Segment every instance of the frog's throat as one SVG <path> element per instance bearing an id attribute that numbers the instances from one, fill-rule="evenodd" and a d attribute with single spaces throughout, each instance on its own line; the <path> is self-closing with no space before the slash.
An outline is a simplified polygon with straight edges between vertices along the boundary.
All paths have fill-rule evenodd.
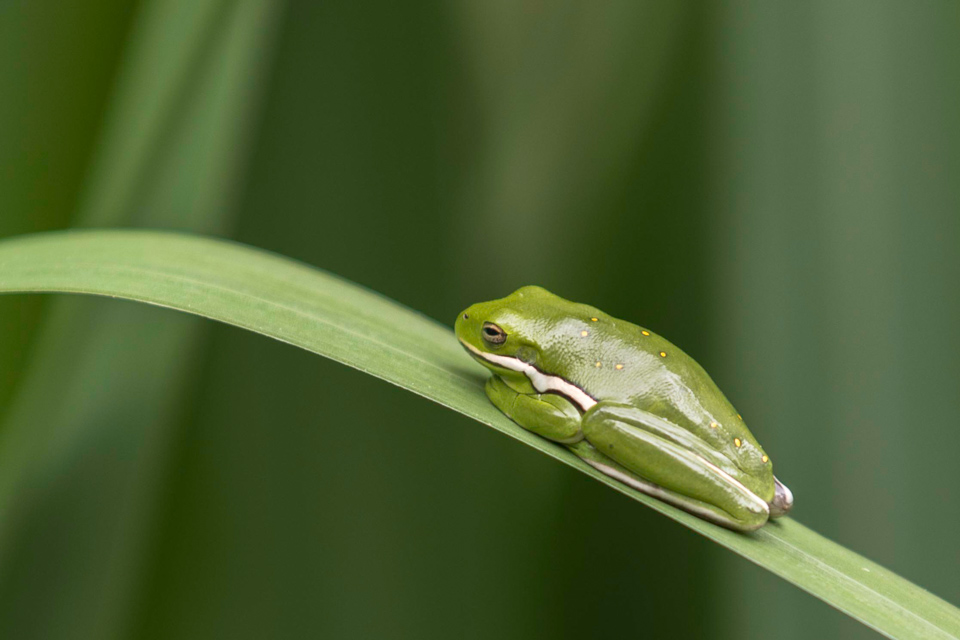
<path id="1" fill-rule="evenodd" d="M 566 398 L 584 412 L 597 404 L 596 400 L 579 387 L 559 377 L 544 373 L 531 364 L 524 362 L 517 358 L 484 352 L 461 340 L 461 344 L 472 354 L 481 359 L 503 368 L 522 373 L 527 376 L 534 388 L 540 393 L 555 393 Z"/>

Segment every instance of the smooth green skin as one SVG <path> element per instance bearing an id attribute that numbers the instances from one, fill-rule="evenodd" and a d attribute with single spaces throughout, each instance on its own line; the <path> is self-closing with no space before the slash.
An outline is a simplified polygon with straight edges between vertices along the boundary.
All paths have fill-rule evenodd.
<path id="1" fill-rule="evenodd" d="M 772 464 L 735 409 L 700 365 L 667 340 L 639 326 L 612 317 L 591 306 L 569 302 L 539 287 L 527 286 L 502 299 L 475 304 L 460 314 L 455 324 L 456 335 L 468 352 L 493 373 L 485 388 L 490 401 L 521 427 L 564 445 L 595 468 L 631 486 L 723 526 L 743 531 L 756 529 L 792 507 L 792 495 L 774 478 Z M 483 333 L 489 323 L 506 333 L 505 341 L 498 345 Z"/>

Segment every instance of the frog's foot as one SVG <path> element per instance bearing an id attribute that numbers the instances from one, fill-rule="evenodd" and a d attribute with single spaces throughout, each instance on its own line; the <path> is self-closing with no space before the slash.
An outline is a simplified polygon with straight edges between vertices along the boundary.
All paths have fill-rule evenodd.
<path id="1" fill-rule="evenodd" d="M 784 485 L 775 477 L 775 495 L 773 499 L 769 504 L 770 514 L 770 518 L 778 518 L 787 514 L 791 509 L 793 505 L 793 495 L 789 488 Z"/>

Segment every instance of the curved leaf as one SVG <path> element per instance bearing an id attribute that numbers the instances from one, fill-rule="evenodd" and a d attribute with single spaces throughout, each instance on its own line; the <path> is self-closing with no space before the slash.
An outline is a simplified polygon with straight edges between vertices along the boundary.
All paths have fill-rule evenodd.
<path id="1" fill-rule="evenodd" d="M 593 470 L 565 449 L 522 430 L 495 409 L 482 393 L 486 372 L 461 351 L 449 328 L 368 290 L 324 272 L 266 252 L 218 240 L 158 232 L 98 231 L 40 234 L 0 242 L 0 292 L 72 292 L 124 298 L 172 308 L 246 328 L 347 364 L 442 404 L 513 437 L 643 503 L 780 576 L 885 635 L 895 638 L 960 638 L 960 610 L 876 564 L 824 538 L 788 517 L 770 524 L 752 534 L 738 534 L 710 524 L 632 490 Z"/>

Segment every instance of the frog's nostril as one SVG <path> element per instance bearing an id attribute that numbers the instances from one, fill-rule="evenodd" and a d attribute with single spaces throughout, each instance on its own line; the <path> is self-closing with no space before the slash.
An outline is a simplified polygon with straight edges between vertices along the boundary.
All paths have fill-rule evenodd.
<path id="1" fill-rule="evenodd" d="M 770 504 L 770 515 L 773 519 L 787 514 L 791 509 L 793 505 L 793 495 L 789 488 L 782 484 L 778 479 L 774 478 L 775 482 L 775 495 Z"/>

